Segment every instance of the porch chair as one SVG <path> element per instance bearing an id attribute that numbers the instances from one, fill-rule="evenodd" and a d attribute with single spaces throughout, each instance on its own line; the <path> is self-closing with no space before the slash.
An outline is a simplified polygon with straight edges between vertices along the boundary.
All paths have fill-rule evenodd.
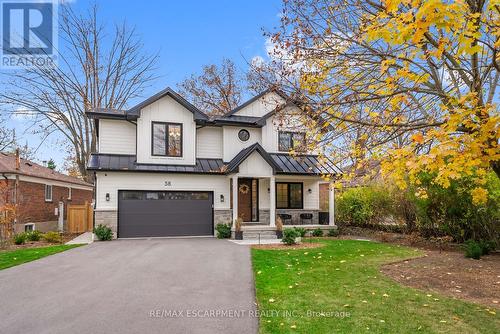
<path id="1" fill-rule="evenodd" d="M 313 214 L 311 213 L 304 213 L 300 214 L 300 223 L 301 225 L 305 225 L 308 220 L 310 225 L 312 222 Z"/>
<path id="2" fill-rule="evenodd" d="M 292 223 L 292 216 L 289 214 L 278 214 L 278 216 L 282 221 L 284 226 L 285 225 L 291 225 Z"/>

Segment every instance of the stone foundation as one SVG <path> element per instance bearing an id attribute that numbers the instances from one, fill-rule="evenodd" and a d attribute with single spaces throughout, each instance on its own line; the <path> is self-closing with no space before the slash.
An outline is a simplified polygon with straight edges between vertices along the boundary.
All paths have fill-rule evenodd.
<path id="1" fill-rule="evenodd" d="M 113 238 L 117 238 L 117 228 L 118 212 L 115 210 L 104 210 L 102 211 L 95 211 L 94 214 L 94 222 L 95 226 L 97 226 L 101 224 L 107 226 L 111 228 L 113 232 Z"/>
<path id="2" fill-rule="evenodd" d="M 228 210 L 214 210 L 214 227 L 219 224 L 231 224 L 232 222 L 232 210 L 230 209 Z"/>
<path id="3" fill-rule="evenodd" d="M 259 210 L 259 222 L 265 224 L 270 224 L 270 210 L 268 209 L 261 209 L 263 210 Z"/>
<path id="4" fill-rule="evenodd" d="M 291 223 L 289 219 L 283 222 L 286 225 L 302 225 L 319 224 L 318 214 L 318 210 L 310 210 L 302 209 L 304 210 L 296 209 L 276 209 L 276 219 L 278 216 L 278 214 L 288 214 L 292 216 Z M 313 215 L 312 220 L 304 220 L 303 224 L 301 224 L 300 214 L 302 214 L 303 213 L 310 213 Z"/>

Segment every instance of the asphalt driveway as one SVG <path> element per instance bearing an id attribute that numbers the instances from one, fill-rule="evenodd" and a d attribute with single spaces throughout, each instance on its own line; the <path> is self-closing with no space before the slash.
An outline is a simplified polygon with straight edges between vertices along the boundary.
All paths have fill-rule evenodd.
<path id="1" fill-rule="evenodd" d="M 258 320 L 253 314 L 256 308 L 249 248 L 226 241 L 209 238 L 180 239 L 121 240 L 109 242 L 99 242 L 74 249 L 15 267 L 0 271 L 0 333 L 207 333 L 256 333 L 258 329 Z"/>

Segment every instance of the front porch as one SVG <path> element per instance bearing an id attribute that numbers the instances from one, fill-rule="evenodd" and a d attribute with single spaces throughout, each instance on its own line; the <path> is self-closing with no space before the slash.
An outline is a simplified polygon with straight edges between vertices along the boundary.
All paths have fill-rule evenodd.
<path id="1" fill-rule="evenodd" d="M 289 175 L 253 176 L 236 174 L 232 176 L 230 181 L 231 193 L 232 223 L 232 230 L 235 231 L 235 222 L 239 219 L 243 220 L 241 231 L 249 233 L 269 236 L 276 231 L 276 219 L 281 219 L 284 228 L 300 227 L 307 229 L 314 229 L 319 228 L 327 230 L 336 228 L 334 217 L 334 189 L 330 184 L 329 191 L 329 206 L 328 211 L 320 211 L 319 202 L 319 185 L 323 180 L 317 176 L 293 176 Z"/>

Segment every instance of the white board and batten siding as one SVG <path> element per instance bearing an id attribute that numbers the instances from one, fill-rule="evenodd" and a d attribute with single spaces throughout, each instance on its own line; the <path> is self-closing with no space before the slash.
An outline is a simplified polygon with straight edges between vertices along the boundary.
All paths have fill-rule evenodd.
<path id="1" fill-rule="evenodd" d="M 242 150 L 256 143 L 262 144 L 261 128 L 249 128 L 233 126 L 223 126 L 223 161 L 228 162 L 233 158 Z M 246 141 L 241 141 L 238 136 L 238 132 L 243 129 L 248 131 L 251 137 Z"/>
<path id="2" fill-rule="evenodd" d="M 235 115 L 246 116 L 261 117 L 274 110 L 276 106 L 282 104 L 286 102 L 280 95 L 274 92 L 270 92 L 259 98 L 236 112 Z"/>
<path id="3" fill-rule="evenodd" d="M 99 210 L 117 210 L 118 196 L 118 190 L 140 190 L 163 191 L 212 191 L 214 195 L 214 209 L 219 210 L 225 210 L 230 208 L 230 194 L 229 179 L 225 176 L 221 175 L 171 174 L 158 173 L 120 172 L 98 172 L 97 175 L 98 184 L 96 198 L 96 208 Z M 106 201 L 106 193 L 110 194 L 109 201 Z M 221 198 L 220 194 L 224 196 L 224 202 L 221 202 Z"/>
<path id="4" fill-rule="evenodd" d="M 98 144 L 100 153 L 111 154 L 125 154 L 136 155 L 136 126 L 133 124 L 124 120 L 115 120 L 101 119 L 99 122 L 99 142 Z"/>
<path id="5" fill-rule="evenodd" d="M 141 163 L 187 165 L 195 165 L 195 159 L 196 125 L 194 121 L 193 113 L 184 107 L 169 96 L 165 96 L 141 109 L 140 116 L 137 122 L 137 162 Z M 178 123 L 182 124 L 182 157 L 171 157 L 153 156 L 151 148 L 152 144 L 152 122 L 165 122 Z"/>
<path id="6" fill-rule="evenodd" d="M 223 129 L 220 127 L 203 127 L 198 129 L 197 128 L 196 139 L 196 158 L 204 158 L 223 159 Z"/>

